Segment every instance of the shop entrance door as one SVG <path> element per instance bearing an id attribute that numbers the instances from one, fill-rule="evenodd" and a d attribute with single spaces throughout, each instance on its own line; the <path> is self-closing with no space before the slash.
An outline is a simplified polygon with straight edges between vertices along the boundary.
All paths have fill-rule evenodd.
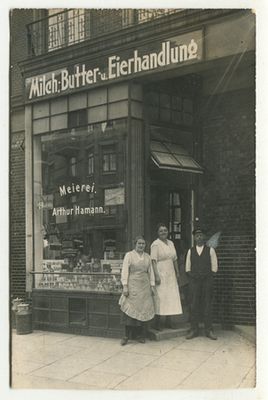
<path id="1" fill-rule="evenodd" d="M 164 187 L 152 186 L 151 189 L 151 229 L 152 241 L 157 236 L 156 227 L 161 222 L 166 224 L 169 230 L 169 238 L 173 241 L 178 253 L 184 252 L 187 248 L 191 246 L 191 192 L 187 189 L 180 189 L 172 190 Z"/>
<path id="2" fill-rule="evenodd" d="M 186 249 L 190 246 L 191 242 L 191 198 L 189 190 L 178 190 L 174 191 L 169 191 L 169 229 L 170 239 L 173 241 L 175 246 L 178 253 L 184 253 Z"/>

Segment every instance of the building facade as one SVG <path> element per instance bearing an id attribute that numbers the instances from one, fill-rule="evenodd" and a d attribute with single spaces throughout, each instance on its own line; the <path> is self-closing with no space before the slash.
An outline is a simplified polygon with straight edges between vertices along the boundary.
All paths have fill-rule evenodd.
<path id="1" fill-rule="evenodd" d="M 15 49 L 21 39 L 20 52 L 11 55 L 11 294 L 33 296 L 36 326 L 64 329 L 72 323 L 81 330 L 106 327 L 106 333 L 118 325 L 117 303 L 119 288 L 116 277 L 125 252 L 132 248 L 134 236 L 142 234 L 149 243 L 156 238 L 156 225 L 162 221 L 169 227 L 170 237 L 181 255 L 192 243 L 192 230 L 197 219 L 210 235 L 222 231 L 218 250 L 220 266 L 216 281 L 214 320 L 224 325 L 255 324 L 255 74 L 255 17 L 250 10 L 73 10 L 13 10 L 11 17 L 11 28 Z M 93 296 L 96 291 L 102 292 L 101 300 Z M 112 286 L 113 297 L 104 297 Z M 110 314 L 110 319 L 105 316 L 106 309 Z"/>

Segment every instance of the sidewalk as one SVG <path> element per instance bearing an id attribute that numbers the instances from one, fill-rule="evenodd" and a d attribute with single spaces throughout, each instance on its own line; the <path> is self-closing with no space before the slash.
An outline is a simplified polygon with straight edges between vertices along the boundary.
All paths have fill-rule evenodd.
<path id="1" fill-rule="evenodd" d="M 112 389 L 117 390 L 140 389 L 210 389 L 249 388 L 255 386 L 255 346 L 234 331 L 215 331 L 218 336 L 218 341 L 212 341 L 204 337 L 199 337 L 189 341 L 181 337 L 158 342 L 148 341 L 144 344 L 132 342 L 122 348 L 118 339 L 88 337 L 66 334 L 36 331 L 32 334 L 20 336 L 13 332 L 12 342 L 13 348 L 12 361 L 13 375 L 12 388 L 90 389 Z"/>

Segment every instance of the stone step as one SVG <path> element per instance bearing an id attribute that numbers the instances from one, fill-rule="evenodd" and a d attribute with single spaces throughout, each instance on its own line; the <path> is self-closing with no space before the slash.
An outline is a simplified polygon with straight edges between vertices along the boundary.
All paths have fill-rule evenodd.
<path id="1" fill-rule="evenodd" d="M 189 330 L 189 324 L 185 323 L 181 327 L 174 329 L 170 329 L 166 328 L 161 331 L 151 328 L 148 332 L 149 338 L 152 340 L 158 341 L 162 340 L 166 340 L 178 337 L 186 336 Z"/>

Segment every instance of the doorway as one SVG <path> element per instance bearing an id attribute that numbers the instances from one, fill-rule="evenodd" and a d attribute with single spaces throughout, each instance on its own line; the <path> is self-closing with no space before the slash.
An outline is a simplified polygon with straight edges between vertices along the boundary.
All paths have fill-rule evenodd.
<path id="1" fill-rule="evenodd" d="M 191 245 L 191 191 L 188 189 L 173 189 L 165 187 L 153 186 L 151 188 L 151 236 L 153 240 L 156 238 L 157 234 L 156 230 L 157 226 L 160 222 L 166 224 L 169 230 L 169 237 L 173 242 L 178 253 L 181 253 L 182 249 L 187 248 Z"/>

